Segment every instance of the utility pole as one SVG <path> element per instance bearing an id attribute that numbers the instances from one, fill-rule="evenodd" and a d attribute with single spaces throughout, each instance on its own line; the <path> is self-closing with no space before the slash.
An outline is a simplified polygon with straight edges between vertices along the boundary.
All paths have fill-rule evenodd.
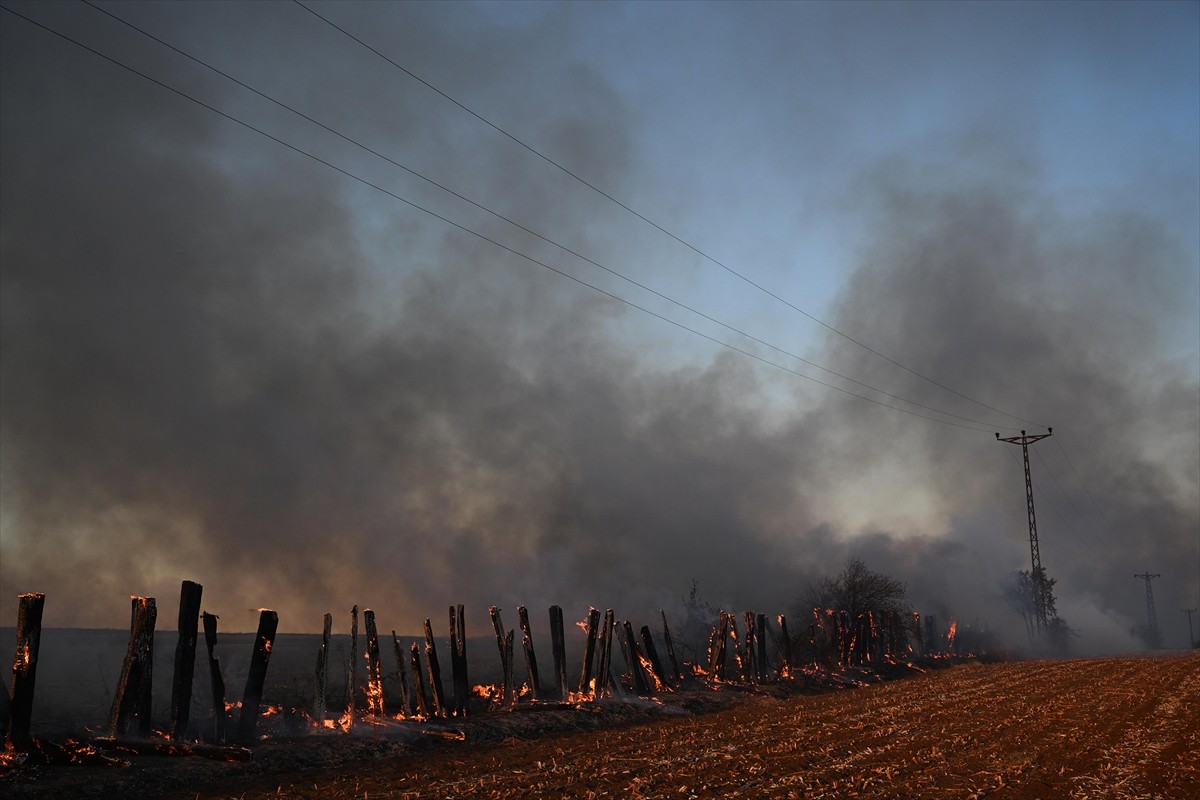
<path id="1" fill-rule="evenodd" d="M 1019 437 L 1001 438 L 999 433 L 995 434 L 997 440 L 1003 442 L 1022 446 L 1031 555 L 1031 577 L 1033 582 L 1036 622 L 1039 633 L 1048 627 L 1047 608 L 1044 571 L 1041 566 L 1028 449 L 1029 445 L 1052 435 L 1052 428 L 1047 427 L 1047 434 L 1029 435 L 1023 429 Z"/>
<path id="2" fill-rule="evenodd" d="M 1154 602 L 1151 582 L 1153 578 L 1162 577 L 1158 574 L 1143 573 L 1134 575 L 1134 577 L 1144 579 L 1146 586 L 1147 618 L 1147 644 L 1152 649 L 1156 649 L 1161 646 L 1161 637 L 1158 625 Z"/>
<path id="3" fill-rule="evenodd" d="M 1196 609 L 1180 609 L 1187 615 L 1188 621 L 1189 634 L 1188 637 L 1188 646 L 1189 648 L 1194 646 L 1196 641 L 1193 635 L 1192 618 L 1192 614 L 1196 612 Z"/>

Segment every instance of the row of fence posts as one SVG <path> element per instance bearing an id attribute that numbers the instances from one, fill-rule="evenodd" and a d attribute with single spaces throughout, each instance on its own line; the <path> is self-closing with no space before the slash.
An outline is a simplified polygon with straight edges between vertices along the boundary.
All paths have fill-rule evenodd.
<path id="1" fill-rule="evenodd" d="M 667 662 L 662 661 L 649 625 L 635 634 L 631 621 L 618 622 L 612 609 L 591 608 L 581 625 L 585 635 L 583 662 L 574 692 L 568 684 L 563 613 L 558 605 L 549 608 L 554 675 L 549 690 L 541 679 L 527 609 L 520 605 L 517 611 L 527 682 L 524 690 L 518 689 L 514 659 L 515 630 L 504 627 L 498 607 L 489 608 L 502 668 L 500 684 L 482 698 L 503 708 L 514 706 L 526 693 L 531 701 L 597 699 L 625 694 L 624 680 L 635 694 L 650 697 L 684 683 L 665 612 L 660 612 Z M 182 582 L 170 710 L 170 738 L 182 741 L 189 721 L 199 623 L 203 624 L 214 717 L 211 741 L 221 745 L 228 738 L 246 744 L 254 742 L 270 655 L 278 625 L 278 614 L 262 608 L 235 734 L 229 737 L 225 685 L 214 649 L 217 642 L 217 616 L 201 610 L 202 585 L 189 581 Z M 424 621 L 424 647 L 414 641 L 406 653 L 394 629 L 392 633 L 401 716 L 423 718 L 467 715 L 472 697 L 467 672 L 464 606 L 449 607 L 451 694 L 445 690 L 431 620 Z M 736 615 L 722 610 L 709 638 L 706 677 L 718 681 L 760 684 L 792 673 L 792 645 L 784 615 L 777 616 L 777 626 L 768 625 L 765 614 L 744 612 L 740 629 Z M 844 611 L 814 609 L 810 631 L 815 665 L 844 666 L 874 663 L 898 654 L 909 632 L 922 642 L 921 618 L 888 612 L 865 612 L 853 619 Z M 154 597 L 131 597 L 130 638 L 107 726 L 112 737 L 150 736 L 153 647 L 157 611 Z M 29 743 L 44 594 L 19 595 L 16 652 L 6 738 L 17 745 Z M 386 713 L 378 633 L 373 610 L 362 611 L 365 634 L 366 684 L 364 688 L 366 716 L 382 719 Z M 317 658 L 313 718 L 318 726 L 328 725 L 328 668 L 333 616 L 326 613 Z M 359 607 L 351 608 L 351 654 L 347 669 L 348 699 L 343 721 L 353 724 L 361 716 L 358 677 L 362 657 L 358 642 Z M 622 676 L 613 672 L 612 655 L 620 648 L 627 668 Z M 768 636 L 772 641 L 780 665 L 773 672 L 768 657 Z"/>

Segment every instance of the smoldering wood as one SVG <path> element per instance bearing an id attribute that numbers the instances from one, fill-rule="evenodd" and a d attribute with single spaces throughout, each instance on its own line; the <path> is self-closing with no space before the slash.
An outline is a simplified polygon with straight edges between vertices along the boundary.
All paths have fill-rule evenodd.
<path id="1" fill-rule="evenodd" d="M 374 612 L 370 608 L 363 611 L 364 624 L 367 640 L 367 689 L 368 713 L 376 717 L 382 717 L 385 712 L 381 666 L 377 630 Z"/>
<path id="2" fill-rule="evenodd" d="M 504 655 L 503 698 L 506 705 L 511 706 L 516 705 L 517 699 L 514 683 L 513 656 L 514 650 L 514 630 L 509 630 L 505 633 L 504 642 Z"/>
<path id="3" fill-rule="evenodd" d="M 203 586 L 186 580 L 182 582 L 177 626 L 178 636 L 175 654 L 171 701 L 171 739 L 180 742 L 184 737 L 190 716 L 190 708 L 194 676 L 195 654 L 197 643 L 199 618 Z"/>
<path id="4" fill-rule="evenodd" d="M 644 697 L 651 695 L 650 683 L 645 674 L 640 656 L 640 652 L 631 622 L 627 620 L 622 624 L 624 646 L 626 650 L 631 676 L 633 689 L 637 695 Z"/>
<path id="5" fill-rule="evenodd" d="M 531 634 L 528 615 L 526 606 L 518 606 L 518 613 L 519 625 L 522 632 L 522 643 L 529 681 L 529 686 L 532 700 L 540 700 L 541 688 L 538 667 Z"/>
<path id="6" fill-rule="evenodd" d="M 436 650 L 436 646 L 431 625 L 431 620 L 427 618 L 424 624 L 426 665 L 429 673 L 433 712 L 437 716 L 445 716 L 447 712 L 446 707 L 444 690 L 440 670 L 440 666 Z"/>
<path id="7" fill-rule="evenodd" d="M 568 697 L 568 691 L 566 665 L 565 636 L 563 612 L 560 606 L 552 605 L 549 609 L 549 615 L 554 665 L 555 684 L 559 695 L 559 700 L 565 701 Z"/>
<path id="8" fill-rule="evenodd" d="M 587 619 L 585 633 L 586 637 L 583 661 L 578 691 L 581 695 L 592 691 L 593 669 L 600 618 L 600 612 L 595 608 L 590 608 Z"/>
<path id="9" fill-rule="evenodd" d="M 777 621 L 780 628 L 780 646 L 779 651 L 782 664 L 781 669 L 781 675 L 790 675 L 792 670 L 792 657 L 791 640 L 788 631 L 786 617 L 783 613 L 777 616 Z"/>
<path id="10" fill-rule="evenodd" d="M 428 703 L 426 697 L 420 657 L 420 646 L 413 641 L 410 652 L 411 658 L 410 664 L 413 683 L 413 694 L 415 699 L 416 713 L 426 718 L 430 716 Z"/>
<path id="11" fill-rule="evenodd" d="M 316 672 L 316 692 L 314 700 L 313 717 L 318 726 L 323 726 L 327 713 L 327 671 L 329 648 L 332 626 L 332 614 L 326 613 L 323 618 L 323 628 L 321 644 L 317 655 Z"/>
<path id="12" fill-rule="evenodd" d="M 758 674 L 756 636 L 755 613 L 747 610 L 743 615 L 743 629 L 745 633 L 745 640 L 743 644 L 743 663 L 744 679 L 749 683 L 754 684 L 758 682 L 757 678 Z"/>
<path id="13" fill-rule="evenodd" d="M 502 670 L 502 675 L 507 676 L 511 674 L 511 664 L 509 658 L 506 654 L 505 641 L 505 633 L 502 622 L 499 608 L 495 606 L 489 606 L 489 615 L 495 632 Z M 501 695 L 500 700 L 507 700 L 506 688 L 507 680 L 501 680 Z"/>
<path id="14" fill-rule="evenodd" d="M 225 685 L 220 669 L 219 662 L 214 653 L 217 642 L 217 616 L 204 611 L 202 618 L 206 644 L 214 718 L 213 743 L 218 745 L 223 743 L 225 739 L 227 712 L 225 705 Z"/>
<path id="15" fill-rule="evenodd" d="M 271 651 L 278 626 L 278 614 L 273 610 L 261 609 L 260 617 L 243 697 L 238 729 L 238 739 L 244 744 L 252 743 L 256 736 L 256 729 L 260 711 L 262 695 Z"/>
<path id="16" fill-rule="evenodd" d="M 18 595 L 18 607 L 12 690 L 6 728 L 6 740 L 17 747 L 24 747 L 32 742 L 30 734 L 45 596 L 44 593 L 27 593 Z"/>
<path id="17" fill-rule="evenodd" d="M 149 735 L 151 730 L 152 666 L 153 662 L 153 636 L 157 613 L 155 599 L 135 596 L 131 598 L 131 627 L 130 640 L 110 715 L 110 729 L 114 737 L 124 736 L 128 730 L 132 721 L 136 721 L 136 731 L 142 735 Z"/>
<path id="18" fill-rule="evenodd" d="M 712 673 L 720 680 L 725 680 L 727 671 L 727 646 L 731 617 L 727 612 L 721 611 L 713 663 Z"/>
<path id="19" fill-rule="evenodd" d="M 660 658 L 649 627 L 644 625 L 640 631 L 642 645 L 649 661 L 653 672 L 660 686 L 667 687 L 671 685 L 672 679 L 668 675 Z"/>
<path id="20" fill-rule="evenodd" d="M 358 606 L 354 605 L 351 610 L 352 621 L 351 630 L 351 640 L 347 666 L 347 700 L 346 715 L 351 724 L 354 723 L 357 711 L 358 669 Z"/>
<path id="21" fill-rule="evenodd" d="M 452 679 L 455 698 L 454 713 L 459 716 L 465 716 L 469 709 L 469 687 L 467 667 L 464 605 L 460 604 L 449 608 Z"/>
<path id="22" fill-rule="evenodd" d="M 660 608 L 663 626 L 663 635 L 667 653 L 674 678 L 676 682 L 682 682 L 683 676 L 676 657 L 673 642 L 665 612 L 666 611 Z"/>
<path id="23" fill-rule="evenodd" d="M 769 665 L 768 661 L 766 639 L 766 632 L 767 626 L 766 619 L 766 615 L 760 612 L 756 616 L 756 634 L 758 677 L 759 683 L 766 683 Z"/>
<path id="24" fill-rule="evenodd" d="M 396 671 L 401 710 L 403 715 L 410 716 L 415 713 L 414 698 L 410 688 L 404 665 L 405 659 L 401 644 L 395 630 L 392 630 L 392 634 L 396 664 Z"/>
<path id="25" fill-rule="evenodd" d="M 607 609 L 601 624 L 600 637 L 600 661 L 596 673 L 594 697 L 599 698 L 609 694 L 620 692 L 620 685 L 618 681 L 612 679 L 611 668 L 613 641 L 613 634 L 615 626 L 615 616 L 612 609 Z"/>

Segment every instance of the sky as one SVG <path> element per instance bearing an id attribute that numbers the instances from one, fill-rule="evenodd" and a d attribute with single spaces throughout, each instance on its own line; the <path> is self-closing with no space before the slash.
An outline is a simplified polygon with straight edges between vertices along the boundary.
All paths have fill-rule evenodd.
<path id="1" fill-rule="evenodd" d="M 169 628 L 181 579 L 204 584 L 204 606 L 230 630 L 251 629 L 261 606 L 279 611 L 281 631 L 318 631 L 323 613 L 371 606 L 384 626 L 410 632 L 462 602 L 475 632 L 486 629 L 486 607 L 562 605 L 569 617 L 595 605 L 638 620 L 662 607 L 675 614 L 694 582 L 705 600 L 730 609 L 796 614 L 806 586 L 855 557 L 904 581 L 916 610 L 977 625 L 1019 645 L 1021 623 L 1004 601 L 1004 586 L 1030 559 L 1021 450 L 994 437 L 1055 431 L 1030 449 L 1041 558 L 1080 653 L 1139 650 L 1148 571 L 1165 644 L 1186 644 L 1186 609 L 1200 606 L 1200 5 L 1193 3 L 5 3 L 0 33 L 0 618 L 12 622 L 17 592 L 45 591 L 47 626 L 121 627 L 130 593 L 157 597 Z"/>

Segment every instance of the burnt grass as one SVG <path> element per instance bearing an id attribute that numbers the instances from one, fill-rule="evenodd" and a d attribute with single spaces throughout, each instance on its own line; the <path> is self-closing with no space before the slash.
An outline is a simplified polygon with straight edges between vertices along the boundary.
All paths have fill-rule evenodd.
<path id="1" fill-rule="evenodd" d="M 241 787 L 302 782 L 304 774 L 367 771 L 382 761 L 406 761 L 419 770 L 422 755 L 448 748 L 555 737 L 720 712 L 741 706 L 750 698 L 781 698 L 850 690 L 863 685 L 905 678 L 932 670 L 973 661 L 975 657 L 942 657 L 837 671 L 803 670 L 794 677 L 761 685 L 721 684 L 713 686 L 690 679 L 677 690 L 649 700 L 632 695 L 580 703 L 522 703 L 514 709 L 490 709 L 467 717 L 421 720 L 388 720 L 383 724 L 358 721 L 350 732 L 317 728 L 303 713 L 287 712 L 260 720 L 259 739 L 250 749 L 249 760 L 231 761 L 191 754 L 160 754 L 128 751 L 111 744 L 100 749 L 110 760 L 102 764 L 94 757 L 82 764 L 57 763 L 34 752 L 18 764 L 9 759 L 0 770 L 0 795 L 16 798 L 96 798 L 129 797 L 152 798 L 241 797 Z M 88 744 L 87 735 L 75 740 Z"/>

